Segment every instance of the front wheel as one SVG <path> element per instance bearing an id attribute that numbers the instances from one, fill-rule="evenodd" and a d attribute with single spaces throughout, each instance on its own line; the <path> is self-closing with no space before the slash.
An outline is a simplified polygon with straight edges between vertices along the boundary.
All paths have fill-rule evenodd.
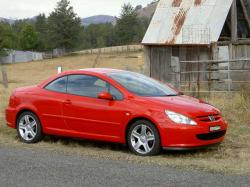
<path id="1" fill-rule="evenodd" d="M 39 120 L 35 114 L 31 112 L 24 112 L 18 117 L 17 122 L 17 130 L 18 136 L 22 142 L 27 143 L 35 143 L 41 140 L 43 137 L 41 125 Z"/>
<path id="2" fill-rule="evenodd" d="M 136 154 L 142 156 L 149 156 L 158 154 L 160 150 L 160 139 L 158 131 L 154 125 L 150 122 L 145 120 L 139 120 L 132 124 L 128 132 L 127 139 L 130 150 Z"/>

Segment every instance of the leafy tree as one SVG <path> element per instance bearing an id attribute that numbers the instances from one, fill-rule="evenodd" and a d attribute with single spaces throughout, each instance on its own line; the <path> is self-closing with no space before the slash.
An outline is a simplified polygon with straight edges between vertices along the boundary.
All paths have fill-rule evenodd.
<path id="1" fill-rule="evenodd" d="M 80 34 L 82 29 L 80 21 L 80 18 L 74 13 L 73 8 L 74 7 L 70 6 L 70 2 L 66 0 L 62 0 L 57 3 L 57 7 L 55 9 L 50 15 L 48 19 L 49 32 L 50 42 L 51 40 L 50 47 L 57 48 L 73 49 L 74 48 L 78 45 Z"/>
<path id="2" fill-rule="evenodd" d="M 130 3 L 123 5 L 122 10 L 120 17 L 117 22 L 116 28 L 116 32 L 118 39 L 118 44 L 124 44 L 122 45 L 130 44 L 136 42 L 138 42 L 138 38 L 140 38 L 138 34 L 138 29 L 140 24 L 139 20 L 137 16 L 137 12 L 136 11 Z"/>
<path id="3" fill-rule="evenodd" d="M 25 19 L 27 20 L 19 20 L 15 21 L 15 23 L 11 25 L 13 32 L 13 39 L 14 41 L 12 47 L 14 49 L 23 50 L 23 46 L 22 44 L 23 40 L 22 38 L 23 36 L 23 32 L 27 25 L 33 25 L 33 23 L 29 20 Z M 22 41 L 20 40 L 22 39 Z"/>
<path id="4" fill-rule="evenodd" d="M 7 49 L 10 49 L 12 47 L 13 43 L 13 37 L 12 30 L 9 24 L 4 23 L 0 23 L 0 56 L 6 56 L 7 54 Z"/>
<path id="5" fill-rule="evenodd" d="M 115 45 L 115 38 L 114 31 L 114 27 L 112 24 L 108 23 L 104 24 L 92 24 L 87 27 L 84 28 L 82 36 L 82 48 L 86 49 L 89 48 L 98 48 L 102 47 Z"/>
<path id="6" fill-rule="evenodd" d="M 51 48 L 48 43 L 48 26 L 47 19 L 45 15 L 46 14 L 40 14 L 36 17 L 35 28 L 38 35 L 38 41 L 37 50 L 41 51 L 45 51 L 51 49 Z"/>
<path id="7" fill-rule="evenodd" d="M 97 47 L 99 48 L 107 46 L 106 45 L 103 37 L 98 37 L 97 40 Z"/>
<path id="8" fill-rule="evenodd" d="M 32 25 L 27 24 L 27 25 L 24 26 L 21 32 L 20 36 L 21 48 L 24 50 L 32 50 L 36 49 L 38 42 L 38 35 L 35 31 L 35 30 Z"/>

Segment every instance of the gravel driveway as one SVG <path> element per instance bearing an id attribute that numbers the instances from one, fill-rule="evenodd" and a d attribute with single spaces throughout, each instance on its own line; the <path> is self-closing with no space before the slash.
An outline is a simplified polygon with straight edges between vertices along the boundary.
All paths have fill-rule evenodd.
<path id="1" fill-rule="evenodd" d="M 166 167 L 150 166 L 144 166 L 122 162 L 97 159 L 81 156 L 67 155 L 41 150 L 13 148 L 0 148 L 0 186 L 22 186 L 26 187 L 31 186 L 33 187 L 38 186 L 202 186 L 250 186 L 250 176 L 226 176 L 219 174 L 213 174 L 204 172 L 181 170 Z"/>

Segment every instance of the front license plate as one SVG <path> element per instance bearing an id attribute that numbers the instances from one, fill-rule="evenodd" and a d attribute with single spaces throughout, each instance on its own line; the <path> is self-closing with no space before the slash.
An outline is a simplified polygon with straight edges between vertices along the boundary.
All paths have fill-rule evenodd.
<path id="1" fill-rule="evenodd" d="M 214 127 L 210 127 L 210 132 L 218 131 L 221 130 L 221 126 L 212 126 Z"/>

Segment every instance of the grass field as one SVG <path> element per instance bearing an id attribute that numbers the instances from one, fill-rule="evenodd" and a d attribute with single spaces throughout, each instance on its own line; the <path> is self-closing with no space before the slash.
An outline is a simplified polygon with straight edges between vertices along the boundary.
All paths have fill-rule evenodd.
<path id="1" fill-rule="evenodd" d="M 1 109 L 0 116 L 0 146 L 22 147 L 25 149 L 33 148 L 31 149 L 47 149 L 52 151 L 63 152 L 67 154 L 76 154 L 108 159 L 125 161 L 142 164 L 153 164 L 172 167 L 190 169 L 196 169 L 214 172 L 220 172 L 230 174 L 250 175 L 250 96 L 247 92 L 243 91 L 239 94 L 232 95 L 226 94 L 215 94 L 204 99 L 221 109 L 225 117 L 229 123 L 229 130 L 226 139 L 221 145 L 204 150 L 184 152 L 166 152 L 154 157 L 140 157 L 130 154 L 127 148 L 121 145 L 106 143 L 95 142 L 84 140 L 75 140 L 64 138 L 46 137 L 44 141 L 34 145 L 24 145 L 17 140 L 15 130 L 10 129 L 5 126 L 4 117 L 4 109 L 7 104 L 9 95 L 14 88 L 23 86 L 36 84 L 50 76 L 56 73 L 57 66 L 62 65 L 65 70 L 93 67 L 107 67 L 132 70 L 138 72 L 142 72 L 143 62 L 142 53 L 132 53 L 116 55 L 103 55 L 99 57 L 95 55 L 72 56 L 36 62 L 9 65 L 5 67 L 8 73 L 9 80 L 10 84 L 8 89 L 4 89 L 0 83 L 0 105 Z"/>

